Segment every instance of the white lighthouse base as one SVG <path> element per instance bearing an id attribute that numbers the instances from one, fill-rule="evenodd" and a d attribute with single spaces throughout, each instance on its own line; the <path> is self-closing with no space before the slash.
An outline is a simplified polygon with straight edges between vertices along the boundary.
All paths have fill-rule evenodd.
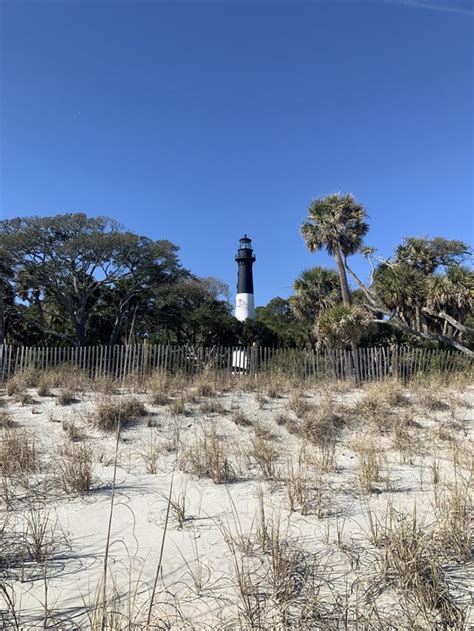
<path id="1" fill-rule="evenodd" d="M 235 317 L 240 321 L 244 321 L 247 319 L 255 319 L 255 314 L 254 295 L 249 293 L 238 293 L 236 296 L 236 302 Z"/>

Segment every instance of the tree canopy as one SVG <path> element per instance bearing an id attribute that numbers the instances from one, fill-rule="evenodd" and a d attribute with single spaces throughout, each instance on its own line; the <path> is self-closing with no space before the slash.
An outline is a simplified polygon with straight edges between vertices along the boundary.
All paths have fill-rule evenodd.
<path id="1" fill-rule="evenodd" d="M 335 270 L 318 266 L 303 270 L 293 282 L 293 294 L 286 298 L 276 297 L 256 309 L 256 320 L 241 323 L 234 317 L 227 285 L 214 277 L 200 278 L 181 266 L 178 246 L 165 239 L 156 240 L 126 230 L 114 220 L 74 213 L 44 217 L 25 217 L 0 221 L 0 343 L 11 342 L 29 345 L 65 345 L 114 344 L 132 340 L 207 346 L 249 344 L 302 347 L 308 345 L 351 346 L 402 341 L 452 347 L 470 355 L 474 355 L 474 273 L 470 264 L 470 248 L 464 241 L 439 237 L 406 237 L 385 260 L 363 242 L 369 228 L 365 209 L 352 195 L 337 193 L 312 201 L 300 230 L 309 251 L 324 249 L 335 258 Z M 370 280 L 365 284 L 349 266 L 349 256 L 363 255 L 370 265 Z M 348 275 L 355 284 L 349 287 Z"/>

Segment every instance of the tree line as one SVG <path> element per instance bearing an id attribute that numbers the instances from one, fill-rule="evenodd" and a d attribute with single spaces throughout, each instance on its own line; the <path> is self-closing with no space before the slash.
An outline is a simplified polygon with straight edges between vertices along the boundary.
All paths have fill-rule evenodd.
<path id="1" fill-rule="evenodd" d="M 152 343 L 171 343 L 212 346 L 260 343 L 266 346 L 304 347 L 309 345 L 348 347 L 407 342 L 436 347 L 453 347 L 472 356 L 474 344 L 474 274 L 469 266 L 470 248 L 465 242 L 442 238 L 407 237 L 388 260 L 380 258 L 375 249 L 363 243 L 369 229 L 365 208 L 351 195 L 334 194 L 312 201 L 300 230 L 309 252 L 325 249 L 334 258 L 335 269 L 315 267 L 302 271 L 293 283 L 293 295 L 288 298 L 275 297 L 265 306 L 257 308 L 256 320 L 242 323 L 234 318 L 228 287 L 219 279 L 198 277 L 181 265 L 178 246 L 166 240 L 154 240 L 126 230 L 114 220 L 103 217 L 89 217 L 82 213 L 63 214 L 50 217 L 22 217 L 0 221 L 0 344 L 84 346 L 148 339 Z M 349 266 L 349 258 L 357 253 L 365 255 L 370 271 L 370 282 L 364 283 Z"/>

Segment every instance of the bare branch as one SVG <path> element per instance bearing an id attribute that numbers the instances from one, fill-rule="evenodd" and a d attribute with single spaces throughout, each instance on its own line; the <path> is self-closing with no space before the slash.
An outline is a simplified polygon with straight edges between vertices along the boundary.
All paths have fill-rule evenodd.
<path id="1" fill-rule="evenodd" d="M 474 359 L 474 351 L 463 345 L 458 341 L 440 334 L 428 333 L 418 331 L 395 320 L 391 319 L 386 320 L 380 319 L 374 319 L 373 322 L 387 324 L 392 326 L 406 333 L 417 337 L 423 339 L 440 342 L 453 347 Z"/>
<path id="2" fill-rule="evenodd" d="M 452 326 L 462 333 L 470 334 L 474 334 L 474 329 L 463 324 L 458 321 L 453 317 L 448 314 L 442 310 L 438 312 L 433 311 L 427 308 L 423 308 L 422 311 L 428 315 L 432 317 L 438 318 L 443 320 L 447 322 Z"/>

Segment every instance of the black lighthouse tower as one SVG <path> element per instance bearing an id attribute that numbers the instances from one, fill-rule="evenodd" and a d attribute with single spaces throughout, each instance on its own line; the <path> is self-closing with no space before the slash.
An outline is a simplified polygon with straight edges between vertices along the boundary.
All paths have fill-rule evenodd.
<path id="1" fill-rule="evenodd" d="M 256 258 L 253 252 L 250 238 L 245 234 L 244 237 L 240 239 L 238 252 L 235 257 L 238 265 L 238 276 L 236 302 L 235 316 L 238 320 L 243 321 L 249 318 L 254 320 L 255 316 L 255 310 L 253 280 L 253 273 L 252 268 Z"/>

